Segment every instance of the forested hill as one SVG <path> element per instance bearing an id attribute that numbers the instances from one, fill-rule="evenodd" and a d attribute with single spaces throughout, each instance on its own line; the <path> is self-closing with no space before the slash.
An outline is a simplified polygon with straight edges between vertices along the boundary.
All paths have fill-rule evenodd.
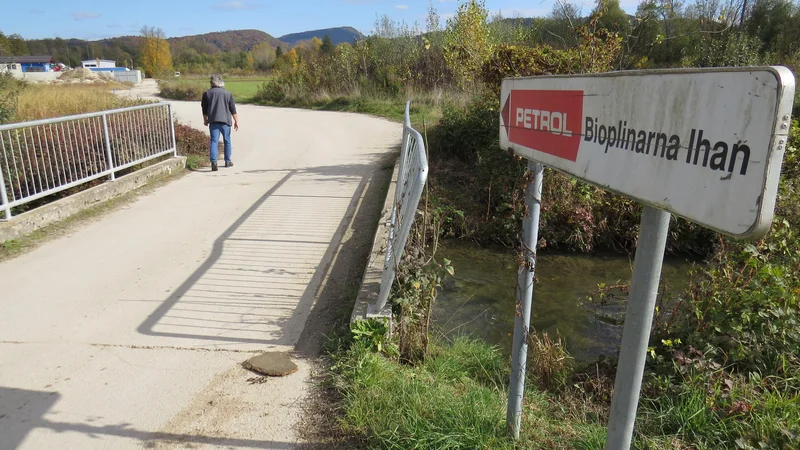
<path id="1" fill-rule="evenodd" d="M 365 36 L 352 27 L 338 27 L 285 35 L 285 39 L 278 39 L 265 32 L 258 30 L 234 30 L 179 37 L 168 38 L 174 58 L 180 60 L 183 55 L 202 55 L 211 56 L 222 53 L 234 55 L 268 46 L 273 49 L 279 46 L 285 51 L 292 46 L 316 37 L 322 40 L 327 33 L 334 45 L 343 42 L 352 42 Z M 72 66 L 79 66 L 81 60 L 96 58 L 114 60 L 120 65 L 135 64 L 139 56 L 140 36 L 123 36 L 94 41 L 87 41 L 79 39 L 37 39 L 27 40 L 17 39 L 10 43 L 6 37 L 0 34 L 0 54 L 37 55 L 53 55 L 56 60 Z"/>
<path id="2" fill-rule="evenodd" d="M 328 34 L 334 46 L 344 42 L 351 43 L 356 39 L 360 39 L 365 38 L 363 34 L 354 28 L 350 27 L 338 27 L 332 28 L 315 30 L 289 34 L 279 37 L 278 39 L 291 45 L 295 45 L 300 42 L 310 40 L 315 37 L 321 40 Z"/>
<path id="3" fill-rule="evenodd" d="M 169 38 L 168 41 L 171 46 L 184 46 L 193 48 L 200 53 L 215 53 L 220 51 L 237 53 L 243 51 L 250 51 L 257 45 L 261 43 L 267 43 L 273 48 L 280 46 L 284 48 L 288 48 L 288 44 L 277 39 L 269 34 L 259 30 L 231 30 L 233 31 L 215 32 L 190 36 Z"/>

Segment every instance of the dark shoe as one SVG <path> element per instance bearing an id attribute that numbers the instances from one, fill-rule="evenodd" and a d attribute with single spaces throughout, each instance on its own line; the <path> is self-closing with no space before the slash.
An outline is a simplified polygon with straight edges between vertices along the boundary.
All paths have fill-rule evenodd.
<path id="1" fill-rule="evenodd" d="M 217 162 L 212 162 L 211 165 L 211 171 L 218 171 L 218 167 Z"/>
<path id="2" fill-rule="evenodd" d="M 234 165 L 232 161 L 226 161 L 225 163 L 225 167 L 233 167 L 233 165 Z"/>

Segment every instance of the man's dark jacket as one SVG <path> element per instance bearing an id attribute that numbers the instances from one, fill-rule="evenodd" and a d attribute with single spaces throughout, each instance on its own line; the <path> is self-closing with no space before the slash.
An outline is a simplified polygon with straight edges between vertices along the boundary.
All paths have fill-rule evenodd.
<path id="1" fill-rule="evenodd" d="M 213 87 L 203 93 L 201 105 L 204 116 L 208 116 L 208 123 L 225 123 L 232 126 L 232 115 L 237 113 L 234 99 L 232 94 L 223 88 L 219 87 Z"/>

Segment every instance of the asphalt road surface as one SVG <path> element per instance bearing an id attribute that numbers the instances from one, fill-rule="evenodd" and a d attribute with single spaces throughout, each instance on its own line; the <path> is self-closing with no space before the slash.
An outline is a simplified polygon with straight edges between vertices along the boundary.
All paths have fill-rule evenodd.
<path id="1" fill-rule="evenodd" d="M 235 448 L 294 449 L 300 440 L 296 429 L 309 388 L 310 363 L 303 355 L 293 354 L 301 370 L 289 376 L 255 384 L 246 381 L 254 376 L 239 364 L 260 351 L 294 351 L 310 333 L 317 303 L 337 266 L 354 265 L 363 271 L 364 261 L 341 260 L 341 250 L 353 234 L 363 230 L 357 218 L 368 196 L 380 197 L 375 177 L 399 146 L 402 126 L 385 120 L 358 115 L 240 105 L 241 130 L 233 133 L 233 167 L 193 172 L 32 251 L 0 264 L 0 449 L 32 449 Z M 173 102 L 178 120 L 202 127 L 199 103 Z M 152 81 L 131 95 L 153 93 Z"/>

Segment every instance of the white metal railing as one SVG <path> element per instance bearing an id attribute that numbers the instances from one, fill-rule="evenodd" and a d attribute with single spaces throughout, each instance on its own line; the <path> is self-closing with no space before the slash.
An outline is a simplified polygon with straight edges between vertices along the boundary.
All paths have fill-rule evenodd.
<path id="1" fill-rule="evenodd" d="M 12 219 L 12 208 L 105 176 L 114 181 L 116 172 L 169 153 L 177 154 L 171 105 L 164 103 L 152 104 L 65 117 L 4 125 L 0 126 L 0 208 L 6 220 Z"/>
<path id="2" fill-rule="evenodd" d="M 375 305 L 375 311 L 381 311 L 385 306 L 411 229 L 428 174 L 428 163 L 424 140 L 418 131 L 411 127 L 409 112 L 410 100 L 405 104 L 405 110 L 402 143 L 396 187 L 395 199 L 389 225 L 389 235 L 387 241 L 385 260 L 380 292 Z"/>

